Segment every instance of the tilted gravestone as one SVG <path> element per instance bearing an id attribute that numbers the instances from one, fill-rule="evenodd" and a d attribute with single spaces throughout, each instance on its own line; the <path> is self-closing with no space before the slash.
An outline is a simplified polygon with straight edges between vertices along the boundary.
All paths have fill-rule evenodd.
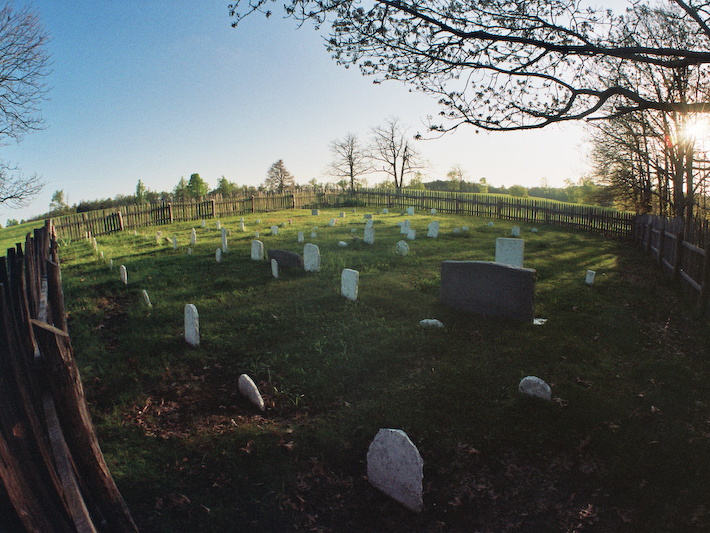
<path id="1" fill-rule="evenodd" d="M 186 304 L 184 312 L 184 316 L 185 338 L 186 342 L 192 346 L 199 346 L 200 342 L 199 317 L 198 310 L 194 304 Z"/>
<path id="2" fill-rule="evenodd" d="M 524 322 L 532 323 L 534 318 L 535 270 L 485 261 L 442 261 L 441 266 L 440 299 L 445 304 L 456 309 L 489 316 L 505 317 Z"/>
<path id="3" fill-rule="evenodd" d="M 280 278 L 279 277 L 279 265 L 276 259 L 272 259 L 270 260 L 272 276 L 276 279 Z"/>
<path id="4" fill-rule="evenodd" d="M 342 271 L 341 278 L 341 295 L 346 298 L 353 301 L 357 299 L 358 294 L 359 272 L 355 270 L 346 268 Z"/>
<path id="5" fill-rule="evenodd" d="M 304 267 L 305 272 L 320 272 L 321 266 L 321 260 L 319 248 L 316 244 L 307 243 L 304 247 L 303 257 Z"/>
<path id="6" fill-rule="evenodd" d="M 551 401 L 551 389 L 545 381 L 535 376 L 527 376 L 520 381 L 518 388 L 519 392 L 527 396 L 538 398 L 547 401 Z"/>
<path id="7" fill-rule="evenodd" d="M 437 238 L 438 236 L 440 224 L 438 221 L 434 221 L 430 223 L 429 224 L 427 229 L 428 229 L 427 237 L 432 238 Z"/>
<path id="8" fill-rule="evenodd" d="M 141 296 L 144 303 L 148 308 L 152 307 L 152 303 L 151 302 L 148 294 L 146 290 L 142 290 L 141 292 Z"/>
<path id="9" fill-rule="evenodd" d="M 515 238 L 501 238 L 496 238 L 495 262 L 518 267 L 522 267 L 524 259 L 524 240 Z"/>
<path id="10" fill-rule="evenodd" d="M 264 245 L 262 241 L 256 240 L 252 240 L 251 245 L 251 259 L 254 260 L 260 261 L 264 259 Z"/>
<path id="11" fill-rule="evenodd" d="M 267 255 L 269 260 L 277 260 L 279 267 L 296 268 L 303 268 L 304 266 L 303 258 L 299 254 L 283 250 L 268 250 Z"/>
<path id="12" fill-rule="evenodd" d="M 261 411 L 265 411 L 265 405 L 261 394 L 258 388 L 251 378 L 246 374 L 241 374 L 238 380 L 238 387 L 240 394 L 246 398 L 251 403 L 257 407 Z"/>
<path id="13" fill-rule="evenodd" d="M 404 431 L 397 429 L 381 428 L 371 443 L 367 453 L 367 472 L 368 480 L 373 486 L 411 510 L 418 513 L 423 510 L 423 460 L 417 448 L 411 441 Z"/>

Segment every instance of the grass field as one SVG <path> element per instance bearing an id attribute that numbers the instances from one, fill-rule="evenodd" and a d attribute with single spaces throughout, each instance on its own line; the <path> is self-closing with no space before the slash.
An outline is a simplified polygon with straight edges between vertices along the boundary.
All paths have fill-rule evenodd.
<path id="1" fill-rule="evenodd" d="M 6 252 L 6 249 L 15 247 L 16 243 L 22 243 L 24 247 L 26 233 L 31 233 L 33 229 L 44 226 L 44 221 L 35 221 L 0 229 L 0 255 L 5 256 Z"/>
<path id="2" fill-rule="evenodd" d="M 214 221 L 144 229 L 98 238 L 103 261 L 87 242 L 64 243 L 60 251 L 70 332 L 94 419 L 108 464 L 142 531 L 701 531 L 710 528 L 710 386 L 708 383 L 708 326 L 647 259 L 629 245 L 593 235 L 539 226 L 539 233 L 523 227 L 525 266 L 537 269 L 536 316 L 548 319 L 542 327 L 454 312 L 438 303 L 439 267 L 442 260 L 494 260 L 495 237 L 509 236 L 512 223 L 442 215 L 439 239 L 426 239 L 429 214 L 375 216 L 376 244 L 366 245 L 354 235 L 362 237 L 363 210 L 338 219 L 338 210 L 312 217 L 309 210 L 246 216 L 247 232 L 238 232 L 238 218 L 221 220 L 230 231 L 229 251 L 219 264 L 213 257 L 220 240 Z M 364 456 L 379 427 L 402 428 L 417 446 L 424 460 L 424 512 L 413 514 L 368 485 Z M 250 241 L 259 230 L 266 247 L 302 252 L 296 231 L 305 231 L 306 241 L 320 245 L 323 270 L 318 274 L 283 270 L 278 280 L 272 277 L 268 263 L 250 260 Z M 519 397 L 516 385 L 523 376 L 536 375 L 552 385 L 553 401 L 550 404 Z M 266 398 L 266 413 L 259 413 L 237 394 L 237 376 L 248 372 Z M 183 309 L 187 302 L 198 306 L 202 333 L 200 348 L 191 348 L 183 340 Z M 355 303 L 339 296 L 343 267 L 360 270 L 360 289 Z M 405 218 L 419 231 L 405 258 L 393 253 L 400 238 L 397 223 Z M 421 318 L 437 318 L 445 324 L 445 330 L 426 329 L 419 326 Z M 156 244 L 155 231 L 179 237 L 177 250 L 164 240 Z M 191 227 L 197 227 L 198 244 L 186 254 Z M 119 283 L 118 264 L 127 266 L 129 285 Z M 583 283 L 587 268 L 597 272 L 593 286 Z M 147 290 L 154 307 L 142 305 L 139 291 Z M 269 226 L 286 222 L 278 236 L 270 235 Z M 453 228 L 468 225 L 470 230 L 454 235 Z M 319 227 L 317 239 L 308 238 L 313 227 Z"/>

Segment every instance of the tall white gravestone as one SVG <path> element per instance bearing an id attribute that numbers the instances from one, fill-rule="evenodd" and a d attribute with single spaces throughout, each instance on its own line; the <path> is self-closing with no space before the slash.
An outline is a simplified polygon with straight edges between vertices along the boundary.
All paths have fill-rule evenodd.
<path id="1" fill-rule="evenodd" d="M 498 263 L 519 267 L 523 267 L 524 251 L 524 240 L 515 238 L 497 238 L 496 241 L 495 262 Z"/>
<path id="2" fill-rule="evenodd" d="M 279 278 L 279 268 L 278 263 L 276 259 L 271 259 L 271 266 L 272 276 L 277 279 Z"/>
<path id="3" fill-rule="evenodd" d="M 251 245 L 251 259 L 253 260 L 260 261 L 264 259 L 264 245 L 262 241 L 256 240 L 252 240 Z"/>
<path id="4" fill-rule="evenodd" d="M 222 228 L 221 231 L 221 247 L 222 251 L 224 254 L 228 253 L 227 231 L 226 228 Z"/>
<path id="5" fill-rule="evenodd" d="M 364 242 L 367 244 L 374 244 L 375 236 L 374 228 L 372 227 L 366 227 L 364 231 Z"/>
<path id="6" fill-rule="evenodd" d="M 188 344 L 195 347 L 199 346 L 200 341 L 199 318 L 198 310 L 194 304 L 186 304 L 184 312 L 185 339 Z"/>
<path id="7" fill-rule="evenodd" d="M 357 299 L 358 294 L 359 272 L 355 270 L 346 268 L 342 271 L 341 278 L 341 295 L 349 300 L 354 301 Z"/>
<path id="8" fill-rule="evenodd" d="M 196 244 L 197 237 L 195 228 L 192 228 L 191 233 L 190 242 L 191 246 L 195 246 Z"/>
<path id="9" fill-rule="evenodd" d="M 429 222 L 428 228 L 427 237 L 432 238 L 438 238 L 439 228 L 440 225 L 438 221 L 434 221 L 430 223 Z"/>
<path id="10" fill-rule="evenodd" d="M 423 460 L 417 448 L 411 441 L 404 431 L 397 429 L 381 428 L 367 450 L 367 472 L 368 480 L 373 486 L 411 510 L 418 513 L 423 510 Z"/>
<path id="11" fill-rule="evenodd" d="M 319 248 L 316 244 L 307 243 L 304 247 L 303 253 L 304 269 L 307 272 L 320 272 L 321 266 L 321 260 Z"/>
<path id="12" fill-rule="evenodd" d="M 124 265 L 120 265 L 119 270 L 120 280 L 123 284 L 127 284 L 128 283 L 127 276 L 127 270 L 125 266 Z"/>

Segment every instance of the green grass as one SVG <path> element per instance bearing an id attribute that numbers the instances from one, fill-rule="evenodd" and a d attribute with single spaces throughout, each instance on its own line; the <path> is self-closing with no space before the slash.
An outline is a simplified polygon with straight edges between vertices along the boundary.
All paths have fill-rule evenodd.
<path id="1" fill-rule="evenodd" d="M 365 220 L 347 208 L 347 218 L 338 218 L 339 211 L 289 211 L 247 216 L 247 233 L 238 232 L 238 218 L 221 220 L 230 231 L 229 252 L 219 264 L 213 258 L 221 240 L 212 220 L 204 230 L 198 223 L 183 223 L 97 238 L 104 260 L 84 241 L 62 246 L 63 278 L 72 341 L 102 446 L 115 478 L 141 529 L 147 531 L 573 531 L 699 531 L 710 526 L 710 496 L 705 486 L 710 475 L 710 443 L 707 324 L 642 254 L 631 246 L 589 234 L 542 227 L 534 234 L 524 227 L 525 266 L 537 269 L 536 316 L 549 319 L 542 327 L 454 312 L 438 302 L 439 266 L 442 259 L 493 260 L 496 237 L 509 235 L 512 223 L 442 215 L 439 239 L 425 238 L 429 214 L 375 216 L 376 242 L 371 246 L 353 239 L 353 227 L 361 238 Z M 380 427 L 403 428 L 418 447 L 425 461 L 425 512 L 415 516 L 373 489 L 365 480 L 365 456 L 370 442 Z M 320 247 L 323 269 L 319 275 L 287 270 L 273 280 L 268 263 L 250 261 L 250 242 L 256 229 L 267 247 L 301 252 L 297 230 Z M 516 384 L 526 375 L 537 375 L 552 385 L 554 401 L 547 405 L 519 397 Z M 262 416 L 238 396 L 237 379 L 246 371 L 260 387 L 268 409 Z M 182 341 L 184 304 L 197 305 L 203 334 L 200 348 L 190 348 Z M 400 237 L 396 223 L 408 217 L 420 235 L 405 258 L 393 253 Z M 360 270 L 359 298 L 351 303 L 338 295 L 342 268 Z M 439 318 L 445 330 L 426 330 L 417 325 L 422 318 Z M 155 231 L 178 236 L 179 248 L 155 239 Z M 198 241 L 190 256 L 186 252 L 191 227 L 197 227 Z M 119 284 L 118 264 L 127 266 L 129 285 Z M 154 306 L 150 309 L 140 303 L 140 290 L 148 291 Z M 585 270 L 597 270 L 596 284 L 584 285 Z M 293 221 L 272 237 L 268 227 L 289 220 Z M 452 229 L 468 224 L 470 232 L 455 235 Z M 308 238 L 314 225 L 319 227 L 317 239 Z"/>
<path id="2" fill-rule="evenodd" d="M 22 243 L 24 249 L 25 238 L 27 234 L 32 232 L 36 228 L 44 226 L 44 221 L 34 221 L 0 229 L 0 256 L 5 256 L 7 248 L 14 248 L 17 243 Z"/>

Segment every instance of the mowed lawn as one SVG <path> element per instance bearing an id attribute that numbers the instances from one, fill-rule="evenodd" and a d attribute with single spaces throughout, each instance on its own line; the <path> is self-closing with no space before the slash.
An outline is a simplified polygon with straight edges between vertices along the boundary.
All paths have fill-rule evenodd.
<path id="1" fill-rule="evenodd" d="M 375 215 L 375 244 L 362 243 L 366 209 L 347 209 L 311 214 L 309 209 L 247 215 L 245 232 L 239 232 L 239 216 L 219 221 L 230 231 L 228 252 L 218 264 L 214 258 L 221 239 L 214 220 L 175 224 L 98 238 L 97 252 L 86 241 L 62 243 L 63 280 L 72 342 L 102 447 L 120 489 L 142 531 L 703 531 L 710 527 L 710 398 L 707 321 L 635 246 L 586 233 L 522 225 L 526 266 L 537 271 L 536 316 L 548 320 L 542 327 L 468 314 L 447 308 L 438 301 L 440 266 L 442 260 L 494 260 L 496 238 L 509 236 L 514 222 L 422 213 Z M 403 429 L 424 458 L 424 512 L 412 513 L 371 486 L 366 479 L 366 450 L 380 427 Z M 267 248 L 303 252 L 296 232 L 321 248 L 321 273 L 284 269 L 274 280 L 269 263 L 249 258 L 255 230 Z M 551 385 L 553 400 L 548 403 L 521 397 L 516 389 L 521 378 L 536 375 Z M 183 339 L 183 312 L 185 304 L 193 303 L 200 313 L 201 345 L 192 349 Z M 242 372 L 249 374 L 262 391 L 267 407 L 262 414 L 238 394 L 237 381 Z M 359 299 L 353 302 L 340 297 L 340 276 L 344 267 L 360 271 Z M 400 223 L 407 218 L 418 233 L 406 257 L 395 255 Z M 442 223 L 438 239 L 426 238 L 426 226 L 434 219 Z M 419 321 L 430 317 L 444 322 L 443 330 L 422 328 Z M 588 269 L 597 271 L 594 286 L 583 283 Z M 127 267 L 128 285 L 120 284 L 117 268 Z M 197 230 L 197 244 L 187 253 L 191 228 Z M 153 307 L 142 304 L 141 291 L 148 292 Z M 178 236 L 176 251 L 165 237 Z M 275 237 L 268 228 L 283 224 Z"/>

